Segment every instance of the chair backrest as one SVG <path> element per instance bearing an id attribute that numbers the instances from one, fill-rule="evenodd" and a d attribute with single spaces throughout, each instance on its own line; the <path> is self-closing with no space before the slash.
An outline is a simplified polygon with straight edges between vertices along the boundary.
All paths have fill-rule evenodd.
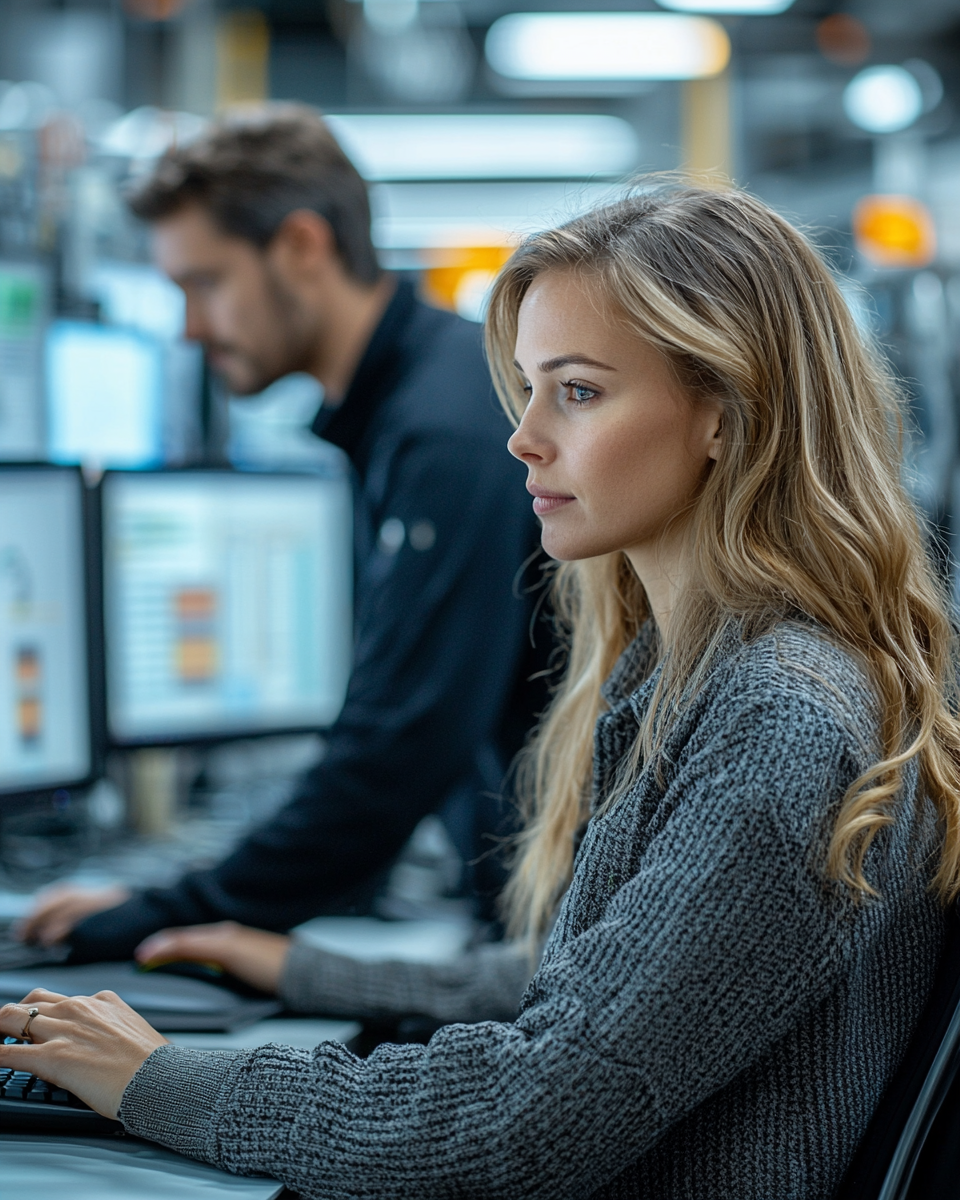
<path id="1" fill-rule="evenodd" d="M 935 1155 L 937 1148 L 927 1141 L 956 1077 L 960 1063 L 960 914 L 953 904 L 947 914 L 944 944 L 933 987 L 901 1063 L 884 1094 L 837 1194 L 839 1200 L 907 1200 L 922 1151 Z"/>

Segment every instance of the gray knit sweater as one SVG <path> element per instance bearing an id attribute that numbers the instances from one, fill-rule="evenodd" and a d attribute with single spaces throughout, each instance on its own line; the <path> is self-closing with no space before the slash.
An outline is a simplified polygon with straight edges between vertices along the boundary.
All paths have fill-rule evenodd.
<path id="1" fill-rule="evenodd" d="M 396 961 L 361 961 L 295 940 L 287 957 L 278 991 L 287 1008 L 296 1012 L 337 1014 L 363 1018 L 416 1014 L 447 1021 L 513 1020 L 517 1015 L 521 1000 L 536 966 L 525 944 L 507 942 L 483 944 L 467 951 L 448 963 L 427 963 Z"/>
<path id="2" fill-rule="evenodd" d="M 146 1061 L 124 1093 L 120 1115 L 128 1130 L 236 1173 L 266 1173 L 310 1198 L 620 1198 L 770 1200 L 831 1197 L 908 1040 L 930 986 L 943 930 L 940 912 L 927 888 L 935 830 L 930 804 L 917 796 L 917 770 L 907 768 L 900 819 L 876 840 L 867 869 L 883 898 L 861 904 L 823 878 L 825 847 L 840 796 L 877 753 L 875 702 L 858 665 L 808 625 L 786 623 L 747 645 L 731 632 L 705 682 L 669 728 L 660 763 L 644 764 L 628 796 L 590 821 L 558 919 L 515 1021 L 444 1026 L 427 1045 L 384 1046 L 362 1061 L 335 1042 L 307 1052 L 276 1046 L 221 1055 L 163 1046 Z M 649 703 L 654 679 L 642 638 L 622 659 L 605 691 L 610 707 L 596 731 L 595 794 L 602 799 Z"/>

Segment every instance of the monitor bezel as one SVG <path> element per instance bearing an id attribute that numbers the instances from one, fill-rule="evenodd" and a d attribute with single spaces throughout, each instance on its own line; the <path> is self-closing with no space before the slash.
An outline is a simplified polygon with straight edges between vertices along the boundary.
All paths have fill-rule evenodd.
<path id="1" fill-rule="evenodd" d="M 84 645 L 88 718 L 88 771 L 85 775 L 52 782 L 39 782 L 34 786 L 6 786 L 0 782 L 0 804 L 34 800 L 54 796 L 58 793 L 86 790 L 102 777 L 104 762 L 103 728 L 101 722 L 101 692 L 98 686 L 100 675 L 95 643 L 99 624 L 96 608 L 97 574 L 90 553 L 90 530 L 94 500 L 82 470 L 79 466 L 36 461 L 0 461 L 0 475 L 49 473 L 76 477 L 80 497 L 81 559 Z"/>
<path id="2" fill-rule="evenodd" d="M 153 735 L 124 736 L 115 734 L 110 725 L 110 678 L 106 624 L 107 557 L 103 536 L 107 487 L 110 480 L 117 477 L 132 478 L 191 476 L 212 476 L 253 477 L 270 479 L 341 480 L 349 487 L 348 474 L 325 466 L 318 470 L 302 469 L 280 470 L 222 464 L 143 469 L 114 468 L 104 471 L 96 489 L 97 496 L 95 537 L 100 565 L 99 582 L 101 601 L 98 609 L 100 621 L 99 634 L 103 680 L 102 726 L 107 749 L 130 750 L 153 748 L 207 747 L 231 742 L 324 733 L 333 725 L 297 724 L 269 726 L 229 727 L 222 729 L 205 729 L 196 733 L 180 732 L 169 736 Z"/>

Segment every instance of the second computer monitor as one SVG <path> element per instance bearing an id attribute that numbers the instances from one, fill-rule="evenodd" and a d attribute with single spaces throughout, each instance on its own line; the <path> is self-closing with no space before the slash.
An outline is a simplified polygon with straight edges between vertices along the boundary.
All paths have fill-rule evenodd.
<path id="1" fill-rule="evenodd" d="M 48 456 L 55 462 L 88 464 L 100 467 L 147 467 L 163 461 L 163 421 L 164 371 L 163 348 L 159 341 L 140 331 L 69 320 L 55 321 L 48 330 L 46 347 Z"/>
<path id="2" fill-rule="evenodd" d="M 107 473 L 102 487 L 102 525 L 104 568 L 104 609 L 109 733 L 116 744 L 157 744 L 330 726 L 343 704 L 352 656 L 352 518 L 349 481 L 315 476 L 250 474 L 221 471 L 186 471 L 165 473 Z"/>
<path id="3" fill-rule="evenodd" d="M 84 557 L 83 485 L 78 471 L 54 467 L 24 467 L 0 466 L 0 795 L 33 793 L 85 782 L 92 772 L 89 712 L 87 620 Z"/>

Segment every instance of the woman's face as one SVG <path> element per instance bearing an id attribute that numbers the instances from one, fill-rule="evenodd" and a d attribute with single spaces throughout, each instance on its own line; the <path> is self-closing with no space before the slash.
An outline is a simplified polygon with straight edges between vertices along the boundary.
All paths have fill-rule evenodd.
<path id="1" fill-rule="evenodd" d="M 671 519 L 687 510 L 719 448 L 720 404 L 693 399 L 679 384 L 665 359 L 650 345 L 629 332 L 603 308 L 597 288 L 568 272 L 548 272 L 536 278 L 520 306 L 515 362 L 526 383 L 529 399 L 520 424 L 508 442 L 510 452 L 528 466 L 527 488 L 534 496 L 534 510 L 542 522 L 542 543 L 549 556 L 559 560 L 583 559 L 622 549 L 639 568 L 638 559 L 664 545 L 663 533 Z M 680 521 L 670 531 L 679 536 Z"/>

